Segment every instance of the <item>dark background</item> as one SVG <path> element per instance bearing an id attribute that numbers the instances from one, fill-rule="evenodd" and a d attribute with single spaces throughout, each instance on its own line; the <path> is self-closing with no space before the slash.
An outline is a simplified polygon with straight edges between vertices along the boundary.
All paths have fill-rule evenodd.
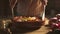
<path id="1" fill-rule="evenodd" d="M 60 13 L 60 0 L 48 0 L 48 4 L 46 8 L 46 16 L 49 17 L 54 17 L 56 14 Z"/>
<path id="2" fill-rule="evenodd" d="M 0 18 L 4 17 L 11 16 L 11 10 L 9 4 L 9 0 L 0 0 Z"/>

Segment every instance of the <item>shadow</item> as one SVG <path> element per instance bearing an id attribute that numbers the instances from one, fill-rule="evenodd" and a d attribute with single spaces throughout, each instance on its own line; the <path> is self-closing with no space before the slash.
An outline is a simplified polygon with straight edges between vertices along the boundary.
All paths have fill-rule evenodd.
<path id="1" fill-rule="evenodd" d="M 10 30 L 12 33 L 13 34 L 25 34 L 25 33 L 34 31 L 40 29 L 40 27 L 34 28 L 30 28 L 32 29 L 24 27 L 19 28 L 15 28 L 11 27 Z M 9 31 L 5 29 L 4 31 L 4 29 L 0 29 L 0 34 L 10 34 L 10 32 Z"/>
<path id="2" fill-rule="evenodd" d="M 39 25 L 34 24 L 32 27 L 32 24 L 28 24 L 28 25 L 25 23 L 26 24 L 22 23 L 24 24 L 18 23 L 13 23 L 12 25 L 11 23 L 10 29 L 13 34 L 24 34 L 25 33 L 34 31 L 40 29 L 42 27 Z"/>
<path id="3" fill-rule="evenodd" d="M 0 34 L 11 34 L 7 31 L 9 30 L 0 29 Z"/>
<path id="4" fill-rule="evenodd" d="M 60 34 L 60 31 L 50 31 L 46 34 Z"/>
<path id="5" fill-rule="evenodd" d="M 14 34 L 23 34 L 28 32 L 32 32 L 36 30 L 40 29 L 40 27 L 35 28 L 31 28 L 30 30 L 30 28 L 22 27 L 20 28 L 11 28 L 11 32 Z"/>

